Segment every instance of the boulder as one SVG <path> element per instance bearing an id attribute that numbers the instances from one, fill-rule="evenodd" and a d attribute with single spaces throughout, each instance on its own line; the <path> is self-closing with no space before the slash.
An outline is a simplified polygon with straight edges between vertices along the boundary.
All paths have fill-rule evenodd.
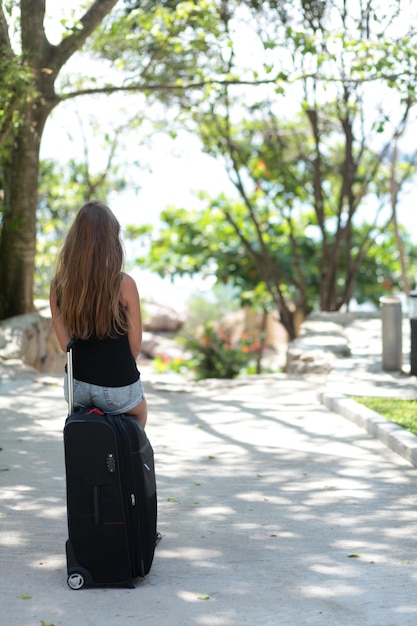
<path id="1" fill-rule="evenodd" d="M 175 310 L 167 306 L 146 302 L 144 306 L 143 325 L 144 330 L 154 333 L 175 333 L 180 330 L 184 323 L 184 317 Z"/>
<path id="2" fill-rule="evenodd" d="M 325 374 L 330 371 L 336 359 L 349 357 L 351 352 L 345 330 L 346 320 L 341 324 L 334 322 L 338 318 L 332 315 L 332 319 L 315 314 L 311 318 L 309 317 L 305 320 L 301 327 L 299 336 L 288 345 L 287 355 L 286 372 L 290 374 L 304 374 L 308 373 Z"/>
<path id="3" fill-rule="evenodd" d="M 0 322 L 0 361 L 18 360 L 42 372 L 51 373 L 62 373 L 66 357 L 61 350 L 53 329 L 50 317 L 40 313 L 30 314 L 12 317 Z"/>

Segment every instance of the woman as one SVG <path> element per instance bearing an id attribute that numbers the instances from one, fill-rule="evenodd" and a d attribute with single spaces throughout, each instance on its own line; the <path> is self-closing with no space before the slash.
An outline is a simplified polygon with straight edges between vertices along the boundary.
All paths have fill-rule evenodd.
<path id="1" fill-rule="evenodd" d="M 122 271 L 124 258 L 120 235 L 120 225 L 111 210 L 99 201 L 89 201 L 80 209 L 68 233 L 58 259 L 57 272 L 51 284 L 50 303 L 54 328 L 61 347 L 65 352 L 70 339 L 74 337 L 76 341 L 73 351 L 74 403 L 75 407 L 94 406 L 111 415 L 123 413 L 135 416 L 144 428 L 147 420 L 147 407 L 136 361 L 140 354 L 142 338 L 142 325 L 139 294 L 134 280 Z M 65 379 L 65 395 L 67 400 L 67 384 Z"/>

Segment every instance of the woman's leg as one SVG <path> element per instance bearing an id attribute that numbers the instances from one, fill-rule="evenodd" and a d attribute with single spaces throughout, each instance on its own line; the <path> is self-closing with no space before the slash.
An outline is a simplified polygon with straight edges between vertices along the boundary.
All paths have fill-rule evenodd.
<path id="1" fill-rule="evenodd" d="M 142 400 L 138 405 L 127 411 L 126 410 L 126 414 L 135 416 L 138 420 L 144 429 L 147 421 L 147 404 L 146 399 L 144 396 Z"/>

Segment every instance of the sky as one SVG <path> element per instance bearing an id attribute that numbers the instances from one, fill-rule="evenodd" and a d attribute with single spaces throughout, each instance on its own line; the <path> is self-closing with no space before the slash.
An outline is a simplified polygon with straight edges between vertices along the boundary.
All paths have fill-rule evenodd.
<path id="1" fill-rule="evenodd" d="M 111 195 L 109 203 L 123 227 L 130 223 L 141 225 L 151 223 L 157 225 L 161 211 L 171 204 L 191 208 L 196 203 L 195 192 L 204 188 L 214 195 L 220 191 L 233 192 L 232 186 L 221 164 L 202 152 L 197 138 L 182 133 L 174 140 L 164 134 L 155 134 L 145 145 L 141 145 L 140 136 L 131 133 L 120 141 L 120 157 L 126 164 L 126 174 L 132 181 L 132 188 L 126 192 Z M 91 154 L 91 159 L 99 168 L 106 158 L 89 130 L 89 123 L 93 116 L 97 116 L 97 99 L 79 98 L 57 106 L 47 123 L 41 149 L 41 158 L 54 158 L 64 162 L 71 156 L 76 156 L 81 149 L 81 117 Z M 168 281 L 162 281 L 137 267 L 132 273 L 135 277 L 142 295 L 150 299 L 173 304 L 175 308 L 182 308 L 186 300 L 195 289 L 210 289 L 212 281 L 178 280 L 173 287 Z M 415 187 L 403 200 L 398 210 L 399 222 L 407 228 L 413 240 L 417 243 L 417 216 Z M 132 114 L 132 97 L 112 97 L 99 99 L 100 119 L 104 133 L 107 123 L 114 123 L 114 113 L 120 105 L 125 105 L 126 115 Z M 52 42 L 59 40 L 59 19 L 68 12 L 68 3 L 64 0 L 47 0 L 47 10 L 50 16 L 48 35 Z M 127 255 L 130 259 L 136 254 L 130 242 L 126 242 Z M 415 140 L 409 136 L 408 140 L 411 144 Z M 78 4 L 71 2 L 71 9 Z"/>

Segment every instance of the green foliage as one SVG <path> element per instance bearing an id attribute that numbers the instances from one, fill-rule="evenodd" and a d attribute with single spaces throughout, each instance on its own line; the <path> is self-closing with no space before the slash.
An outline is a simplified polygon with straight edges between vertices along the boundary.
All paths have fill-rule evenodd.
<path id="1" fill-rule="evenodd" d="M 30 67 L 24 62 L 20 56 L 13 56 L 5 49 L 0 48 L 0 149 L 4 159 L 6 155 L 10 140 L 9 131 L 13 128 L 15 132 L 22 120 L 21 115 L 22 108 L 35 96 L 36 92 L 32 84 L 32 75 Z"/>
<path id="2" fill-rule="evenodd" d="M 165 355 L 158 355 L 153 359 L 152 364 L 157 373 L 162 374 L 172 372 L 176 374 L 186 374 L 191 368 L 192 370 L 192 365 L 188 359 L 177 357 L 170 358 L 169 356 Z"/>
<path id="3" fill-rule="evenodd" d="M 242 203 L 236 202 L 228 204 L 228 200 L 223 194 L 214 200 L 205 195 L 204 198 L 209 207 L 199 210 L 169 209 L 161 213 L 161 219 L 165 226 L 156 236 L 152 242 L 150 255 L 139 260 L 162 276 L 189 275 L 215 276 L 219 284 L 230 284 L 236 291 L 242 304 L 249 303 L 256 308 L 271 307 L 272 302 L 260 273 L 259 264 L 262 264 L 262 252 L 257 241 L 253 223 L 247 217 Z M 283 277 L 290 277 L 293 257 L 285 223 L 279 222 L 279 213 L 275 219 L 264 219 L 265 236 L 271 256 Z M 311 261 L 315 253 L 315 245 L 302 232 L 303 219 L 299 223 L 299 245 L 303 247 L 306 279 L 312 268 Z M 246 240 L 251 243 L 255 258 L 245 246 L 237 235 L 233 227 L 225 217 L 223 207 L 231 213 Z M 293 285 L 287 279 L 286 284 L 289 293 L 295 294 Z"/>
<path id="4" fill-rule="evenodd" d="M 414 83 L 417 43 L 415 34 L 401 18 L 401 2 L 383 8 L 375 1 L 346 12 L 341 5 L 315 1 L 298 4 L 283 2 L 217 3 L 222 44 L 228 37 L 229 54 L 224 47 L 212 48 L 211 58 L 222 50 L 217 67 L 228 67 L 228 76 L 262 79 L 275 76 L 277 81 L 268 88 L 241 90 L 226 84 L 211 85 L 202 98 L 182 100 L 182 120 L 196 130 L 207 153 L 224 164 L 237 195 L 210 197 L 209 192 L 199 195 L 203 207 L 188 210 L 171 207 L 161 216 L 165 225 L 153 241 L 149 264 L 162 275 L 189 274 L 215 275 L 218 281 L 231 283 L 239 289 L 242 302 L 248 297 L 257 307 L 277 306 L 282 315 L 291 301 L 306 314 L 313 308 L 336 311 L 352 299 L 377 302 L 389 285 L 401 287 L 400 266 L 390 222 L 393 172 L 390 163 L 392 143 L 403 133 L 415 102 Z M 239 4 L 250 8 L 249 23 L 264 48 L 258 50 L 249 69 L 236 47 L 236 26 L 246 9 Z M 400 155 L 396 168 L 402 184 L 416 175 L 416 155 Z M 410 272 L 414 271 L 415 249 L 405 237 Z M 375 92 L 388 97 L 375 103 Z M 295 105 L 288 107 L 286 99 Z"/>
<path id="5" fill-rule="evenodd" d="M 129 12 L 135 9 L 140 9 L 145 12 L 148 12 L 155 8 L 155 3 L 151 0 L 142 1 L 134 0 L 123 0 L 123 2 L 126 6 L 128 12 Z M 177 6 L 182 0 L 164 0 L 157 3 L 162 7 L 174 10 Z"/>
<path id="6" fill-rule="evenodd" d="M 249 304 L 254 308 L 272 308 L 273 301 L 260 272 L 263 257 L 254 223 L 241 202 L 229 200 L 223 195 L 213 199 L 202 193 L 199 198 L 203 208 L 187 210 L 172 207 L 161 213 L 162 227 L 152 238 L 150 253 L 140 259 L 140 263 L 163 276 L 188 275 L 215 276 L 217 283 L 233 286 L 241 304 Z M 290 227 L 288 219 L 289 209 L 276 189 L 276 199 L 266 203 L 264 197 L 255 191 L 251 198 L 258 222 L 262 226 L 263 239 L 287 297 L 295 302 L 301 301 L 301 288 L 304 288 L 309 309 L 320 308 L 320 279 L 323 261 L 320 233 L 315 216 L 308 206 L 298 205 Z M 378 305 L 380 297 L 394 290 L 401 290 L 401 269 L 395 240 L 391 229 L 375 227 L 367 222 L 352 226 L 350 241 L 340 243 L 340 253 L 336 267 L 341 282 L 338 288 L 342 294 L 345 285 L 342 277 L 350 272 L 350 261 L 360 258 L 362 245 L 368 250 L 358 264 L 356 282 L 352 295 L 359 303 L 368 302 Z M 417 269 L 417 249 L 404 231 L 403 238 L 407 256 L 409 276 L 415 276 Z M 231 216 L 241 235 L 250 244 L 251 254 L 225 215 L 226 211 Z M 335 216 L 329 215 L 328 220 L 330 229 Z M 274 179 L 270 176 L 269 185 L 274 185 Z M 304 282 L 300 285 L 299 271 Z"/>
<path id="7" fill-rule="evenodd" d="M 374 411 L 382 415 L 389 420 L 404 428 L 417 436 L 417 400 L 403 400 L 396 398 L 362 397 L 352 396 L 352 399 Z"/>
<path id="8" fill-rule="evenodd" d="M 172 97 L 183 93 L 183 86 L 192 81 L 202 81 L 215 71 L 216 55 L 211 54 L 212 50 L 217 47 L 218 25 L 218 15 L 214 4 L 205 0 L 196 2 L 130 3 L 138 6 L 127 11 L 114 11 L 92 41 L 90 48 L 94 53 L 111 62 L 113 70 L 120 71 L 127 83 L 136 84 L 141 83 L 148 98 L 155 98 L 166 103 L 172 101 Z"/>
<path id="9" fill-rule="evenodd" d="M 305 313 L 315 306 L 331 311 L 348 304 L 353 294 L 359 299 L 372 297 L 376 275 L 378 284 L 398 283 L 397 261 L 391 241 L 387 241 L 388 222 L 378 218 L 379 208 L 389 209 L 391 175 L 389 168 L 392 144 L 405 132 L 416 100 L 417 35 L 402 12 L 406 2 L 351 2 L 348 12 L 344 3 L 316 0 L 295 3 L 290 0 L 218 0 L 143 2 L 127 0 L 117 5 L 82 51 L 105 59 L 112 75 L 102 84 L 93 72 L 81 79 L 71 74 L 60 98 L 72 97 L 84 87 L 107 93 L 119 89 L 141 91 L 153 103 L 176 104 L 163 119 L 170 121 L 176 112 L 175 126 L 168 128 L 174 136 L 178 123 L 197 133 L 206 152 L 224 165 L 237 192 L 233 196 L 201 194 L 202 209 L 171 209 L 162 216 L 168 226 L 151 245 L 150 266 L 162 275 L 189 274 L 215 275 L 218 281 L 238 288 L 241 300 L 262 308 L 276 306 L 291 336 L 290 308 L 294 305 Z M 31 97 L 31 75 L 20 58 L 1 54 L 0 61 L 0 134 L 19 129 L 19 113 Z M 48 257 L 56 248 L 74 200 L 58 189 L 56 196 L 59 207 L 41 197 L 41 231 L 38 243 L 38 283 L 48 272 Z M 48 86 L 37 107 L 51 106 L 50 95 L 58 85 L 48 84 L 48 68 L 35 68 L 38 87 Z M 36 52 L 36 42 L 43 38 L 41 5 L 32 24 L 24 24 Z M 411 161 L 406 178 L 413 179 L 417 154 L 399 156 L 398 170 L 403 172 Z M 67 39 L 82 31 L 83 21 L 61 20 Z M 64 58 L 56 55 L 62 48 L 55 46 L 47 53 L 59 71 Z M 19 219 L 11 219 L 10 232 L 20 227 Z M 18 174 L 10 189 L 20 189 Z M 34 179 L 32 172 L 25 172 L 26 183 Z M 378 246 L 390 248 L 391 259 Z M 90 4 L 90 16 L 99 3 Z M 99 25 L 103 16 L 96 16 L 94 24 Z M 79 43 L 73 39 L 74 52 Z"/>
<path id="10" fill-rule="evenodd" d="M 235 340 L 233 329 L 222 325 L 207 322 L 204 326 L 201 336 L 188 339 L 185 343 L 185 347 L 192 354 L 191 365 L 195 372 L 197 380 L 208 378 L 233 379 L 255 358 L 255 353 L 259 351 L 259 345 L 254 343 L 249 335 L 245 333 Z"/>
<path id="11" fill-rule="evenodd" d="M 241 373 L 250 374 L 259 373 L 259 363 L 262 350 L 261 346 L 252 340 L 250 334 L 246 332 L 241 335 L 237 336 L 236 329 L 232 328 L 227 318 L 230 313 L 239 309 L 239 304 L 234 292 L 230 287 L 222 285 L 216 285 L 210 294 L 201 294 L 197 293 L 191 297 L 187 304 L 187 319 L 183 327 L 175 337 L 184 351 L 182 356 L 171 357 L 167 355 L 158 355 L 153 361 L 153 366 L 159 374 L 173 373 L 188 376 L 193 374 L 196 379 L 211 378 L 233 378 Z"/>
<path id="12" fill-rule="evenodd" d="M 377 232 L 362 261 L 358 270 L 355 289 L 353 295 L 360 304 L 367 302 L 379 307 L 379 301 L 382 296 L 399 294 L 403 289 L 400 259 L 392 227 Z M 410 235 L 401 227 L 401 233 L 407 261 L 407 273 L 410 284 L 414 284 L 417 274 L 417 246 L 411 242 Z M 358 229 L 358 240 L 366 231 L 366 224 Z M 355 250 L 351 250 L 350 254 L 355 254 Z"/>

